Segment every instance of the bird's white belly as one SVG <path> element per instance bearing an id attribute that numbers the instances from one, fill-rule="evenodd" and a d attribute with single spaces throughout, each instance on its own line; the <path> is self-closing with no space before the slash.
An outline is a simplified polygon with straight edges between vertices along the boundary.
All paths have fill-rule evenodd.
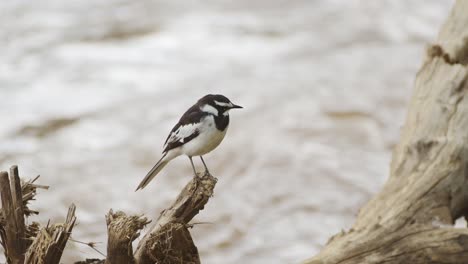
<path id="1" fill-rule="evenodd" d="M 210 152 L 218 146 L 222 142 L 227 130 L 227 126 L 224 131 L 220 131 L 217 129 L 212 116 L 210 116 L 204 119 L 204 124 L 199 128 L 202 128 L 199 135 L 195 138 L 183 145 L 182 150 L 183 153 L 189 156 L 200 156 Z"/>

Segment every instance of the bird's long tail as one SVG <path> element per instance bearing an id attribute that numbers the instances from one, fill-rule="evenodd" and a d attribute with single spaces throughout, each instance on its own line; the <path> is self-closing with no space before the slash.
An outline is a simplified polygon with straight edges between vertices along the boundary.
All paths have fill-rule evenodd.
<path id="1" fill-rule="evenodd" d="M 138 186 L 136 190 L 134 191 L 138 191 L 140 189 L 142 189 L 147 186 L 152 179 L 168 164 L 171 159 L 167 157 L 167 153 L 166 152 L 163 156 L 154 166 L 147 174 L 140 184 Z"/>

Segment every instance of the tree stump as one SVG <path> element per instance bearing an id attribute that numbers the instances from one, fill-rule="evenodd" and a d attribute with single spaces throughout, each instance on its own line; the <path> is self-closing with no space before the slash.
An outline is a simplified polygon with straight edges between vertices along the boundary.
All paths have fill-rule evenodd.
<path id="1" fill-rule="evenodd" d="M 154 263 L 163 264 L 188 263 L 199 264 L 200 260 L 197 249 L 188 230 L 191 226 L 189 223 L 204 207 L 213 193 L 217 180 L 208 173 L 204 175 L 193 178 L 183 189 L 173 204 L 162 212 L 152 229 L 141 240 L 135 253 L 133 253 L 132 242 L 139 237 L 141 231 L 149 222 L 144 216 L 128 216 L 123 212 L 119 211 L 115 213 L 111 210 L 106 216 L 108 235 L 107 255 L 105 260 L 89 259 L 75 263 L 86 264 L 90 263 L 121 264 L 129 264 L 133 263 L 144 264 Z M 65 222 L 61 224 L 49 224 L 41 229 L 36 222 L 25 227 L 25 216 L 39 213 L 28 208 L 29 201 L 34 199 L 37 188 L 49 188 L 45 186 L 33 184 L 35 180 L 20 183 L 17 166 L 12 166 L 10 175 L 6 172 L 0 172 L 0 190 L 2 202 L 2 208 L 0 212 L 0 238 L 8 264 L 58 264 L 76 221 L 74 205 L 70 206 Z"/>
<path id="2" fill-rule="evenodd" d="M 26 250 L 25 229 L 25 225 L 23 209 L 23 202 L 19 176 L 17 166 L 11 166 L 10 173 L 11 177 L 5 172 L 0 172 L 0 191 L 2 203 L 2 220 L 4 228 L 2 228 L 2 243 L 5 251 L 5 255 L 7 258 L 7 262 L 13 264 L 19 264 L 24 262 L 24 254 Z"/>
<path id="3" fill-rule="evenodd" d="M 454 228 L 454 223 L 459 217 L 468 217 L 468 32 L 468 1 L 458 0 L 440 33 L 436 44 L 429 47 L 427 57 L 415 80 L 415 86 L 400 141 L 393 153 L 390 176 L 383 188 L 370 202 L 361 209 L 351 230 L 333 236 L 318 255 L 306 261 L 307 264 L 358 264 L 385 263 L 389 264 L 468 263 L 468 228 Z"/>
<path id="4" fill-rule="evenodd" d="M 152 229 L 140 242 L 135 253 L 136 264 L 173 264 L 177 263 L 198 264 L 200 263 L 198 251 L 194 243 L 188 230 L 190 220 L 202 210 L 209 199 L 213 194 L 213 190 L 216 184 L 217 180 L 207 172 L 201 177 L 196 177 L 189 182 L 181 192 L 174 203 L 167 209 L 162 212 Z"/>
<path id="5" fill-rule="evenodd" d="M 108 230 L 108 234 L 107 257 L 104 264 L 131 264 L 136 262 L 133 256 L 132 242 L 140 236 L 139 231 L 150 222 L 145 217 L 133 216 L 128 217 L 124 212 L 119 211 L 114 214 L 112 210 L 106 215 L 106 219 Z"/>
<path id="6" fill-rule="evenodd" d="M 24 263 L 31 264 L 59 264 L 64 250 L 76 221 L 75 212 L 76 208 L 75 205 L 71 205 L 68 212 L 65 223 L 61 224 L 48 225 L 40 230 L 33 242 L 27 251 L 26 254 Z"/>

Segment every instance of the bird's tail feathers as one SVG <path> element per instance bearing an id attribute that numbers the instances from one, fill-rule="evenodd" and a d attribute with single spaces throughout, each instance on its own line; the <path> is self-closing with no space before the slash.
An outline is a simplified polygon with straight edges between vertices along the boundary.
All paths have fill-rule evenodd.
<path id="1" fill-rule="evenodd" d="M 166 152 L 163 156 L 153 167 L 147 174 L 140 184 L 138 186 L 136 190 L 134 191 L 139 191 L 137 190 L 142 189 L 147 186 L 152 179 L 168 164 L 171 159 L 169 158 L 167 158 L 167 154 Z"/>

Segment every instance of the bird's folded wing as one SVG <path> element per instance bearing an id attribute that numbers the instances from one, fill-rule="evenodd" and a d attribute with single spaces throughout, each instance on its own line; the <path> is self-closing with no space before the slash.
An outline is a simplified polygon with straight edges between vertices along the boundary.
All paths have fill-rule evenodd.
<path id="1" fill-rule="evenodd" d="M 187 111 L 182 117 L 179 121 L 177 125 L 173 128 L 166 140 L 163 153 L 167 152 L 172 149 L 179 147 L 186 143 L 195 138 L 199 135 L 200 129 L 201 124 L 203 117 L 207 116 L 207 114 L 203 112 L 199 111 Z"/>

